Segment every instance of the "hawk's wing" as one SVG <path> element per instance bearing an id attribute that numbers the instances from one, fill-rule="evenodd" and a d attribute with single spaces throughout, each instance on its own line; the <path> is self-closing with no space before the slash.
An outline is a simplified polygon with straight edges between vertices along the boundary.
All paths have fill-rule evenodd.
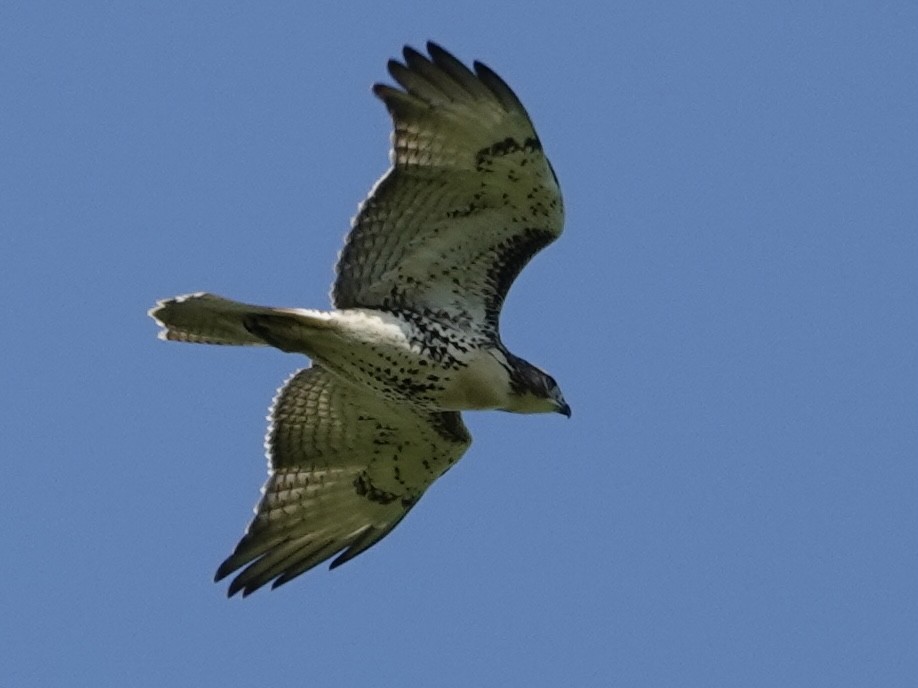
<path id="1" fill-rule="evenodd" d="M 229 587 L 229 596 L 241 590 L 245 596 L 273 580 L 275 588 L 343 550 L 332 564 L 333 568 L 355 557 L 387 535 L 409 511 L 430 484 L 463 455 L 471 440 L 458 412 L 423 412 L 408 406 L 394 405 L 343 382 L 317 365 L 294 374 L 279 391 L 272 407 L 266 445 L 271 470 L 254 518 L 232 555 L 218 569 L 216 581 L 245 566 Z"/>
<path id="2" fill-rule="evenodd" d="M 377 84 L 373 90 L 385 103 L 394 120 L 392 168 L 375 186 L 359 211 L 338 262 L 332 296 L 335 306 L 425 309 L 437 312 L 476 331 L 495 335 L 501 306 L 512 282 L 533 255 L 560 235 L 563 222 L 563 205 L 557 180 L 523 105 L 505 82 L 486 66 L 476 61 L 473 72 L 436 44 L 428 43 L 429 58 L 406 46 L 403 63 L 389 61 L 389 73 L 404 90 Z"/>

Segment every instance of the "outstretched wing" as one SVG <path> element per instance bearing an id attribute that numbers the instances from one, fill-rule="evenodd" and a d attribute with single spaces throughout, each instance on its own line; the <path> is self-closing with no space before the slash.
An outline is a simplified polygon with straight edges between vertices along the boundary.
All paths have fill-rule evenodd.
<path id="1" fill-rule="evenodd" d="M 229 586 L 229 596 L 241 591 L 246 596 L 272 580 L 275 588 L 340 552 L 330 567 L 334 568 L 360 554 L 388 534 L 410 510 L 431 483 L 463 455 L 471 440 L 458 412 L 425 413 L 408 406 L 393 405 L 344 382 L 315 364 L 294 374 L 279 391 L 272 408 L 266 444 L 270 473 L 254 518 L 232 555 L 223 562 L 216 574 L 217 581 L 245 566 Z"/>
<path id="2" fill-rule="evenodd" d="M 510 87 L 488 67 L 475 61 L 473 72 L 436 44 L 428 43 L 429 58 L 406 46 L 403 63 L 389 61 L 389 73 L 403 89 L 377 84 L 373 90 L 385 103 L 394 120 L 392 167 L 376 185 L 359 211 L 338 262 L 332 298 L 337 307 L 406 308 L 439 313 L 478 332 L 496 335 L 500 310 L 512 282 L 533 255 L 560 235 L 563 223 L 563 204 L 557 180 L 525 109 Z"/>

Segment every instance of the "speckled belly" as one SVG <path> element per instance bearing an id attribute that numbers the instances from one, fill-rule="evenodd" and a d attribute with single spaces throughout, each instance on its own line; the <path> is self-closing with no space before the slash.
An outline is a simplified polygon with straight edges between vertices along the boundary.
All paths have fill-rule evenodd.
<path id="1" fill-rule="evenodd" d="M 501 407 L 504 398 L 498 390 L 506 387 L 505 372 L 486 350 L 474 349 L 463 341 L 462 333 L 439 322 L 423 330 L 415 323 L 393 314 L 362 310 L 340 311 L 334 328 L 314 344 L 313 358 L 331 371 L 355 384 L 368 387 L 384 398 L 438 410 L 457 410 Z"/>

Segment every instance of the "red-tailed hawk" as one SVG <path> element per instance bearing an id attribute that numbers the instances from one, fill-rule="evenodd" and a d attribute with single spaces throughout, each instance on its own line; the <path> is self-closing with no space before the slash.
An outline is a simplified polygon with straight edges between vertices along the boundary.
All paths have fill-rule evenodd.
<path id="1" fill-rule="evenodd" d="M 394 121 L 392 165 L 361 206 L 339 258 L 330 311 L 258 307 L 203 293 L 162 301 L 150 312 L 167 340 L 216 344 L 265 345 L 308 356 L 313 365 L 294 374 L 279 391 L 272 406 L 266 444 L 270 471 L 256 515 L 233 553 L 217 570 L 217 581 L 240 569 L 228 592 L 248 594 L 271 581 L 275 588 L 336 554 L 332 569 L 368 549 L 393 529 L 437 478 L 463 455 L 471 441 L 459 411 L 492 408 L 519 413 L 571 412 L 557 384 L 549 375 L 508 351 L 500 341 L 499 315 L 509 287 L 532 256 L 561 235 L 564 209 L 557 180 L 523 105 L 505 82 L 486 66 L 476 61 L 472 71 L 436 44 L 428 43 L 429 58 L 406 46 L 403 62 L 389 61 L 389 73 L 401 88 L 378 84 L 372 90 L 386 105 Z"/>

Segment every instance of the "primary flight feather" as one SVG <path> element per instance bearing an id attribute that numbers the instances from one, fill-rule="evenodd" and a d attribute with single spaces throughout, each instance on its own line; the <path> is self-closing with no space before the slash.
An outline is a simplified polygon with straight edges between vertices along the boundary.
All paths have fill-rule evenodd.
<path id="1" fill-rule="evenodd" d="M 254 518 L 237 547 L 218 569 L 216 580 L 237 572 L 228 592 L 248 594 L 271 581 L 275 588 L 335 555 L 332 568 L 365 551 L 393 529 L 437 478 L 462 456 L 471 440 L 459 411 L 492 408 L 519 413 L 571 412 L 556 383 L 548 374 L 509 352 L 500 341 L 499 313 L 511 284 L 532 257 L 562 233 L 563 205 L 558 182 L 525 109 L 508 85 L 486 66 L 476 61 L 471 70 L 435 43 L 427 43 L 428 57 L 406 46 L 403 62 L 389 61 L 389 72 L 400 88 L 377 83 L 373 92 L 383 100 L 394 121 L 392 166 L 361 205 L 338 261 L 330 311 L 253 306 L 202 292 L 159 302 L 149 313 L 161 326 L 163 339 L 199 343 L 270 346 L 311 357 L 313 366 L 297 371 L 280 389 L 272 406 L 266 444 L 270 473 Z"/>

